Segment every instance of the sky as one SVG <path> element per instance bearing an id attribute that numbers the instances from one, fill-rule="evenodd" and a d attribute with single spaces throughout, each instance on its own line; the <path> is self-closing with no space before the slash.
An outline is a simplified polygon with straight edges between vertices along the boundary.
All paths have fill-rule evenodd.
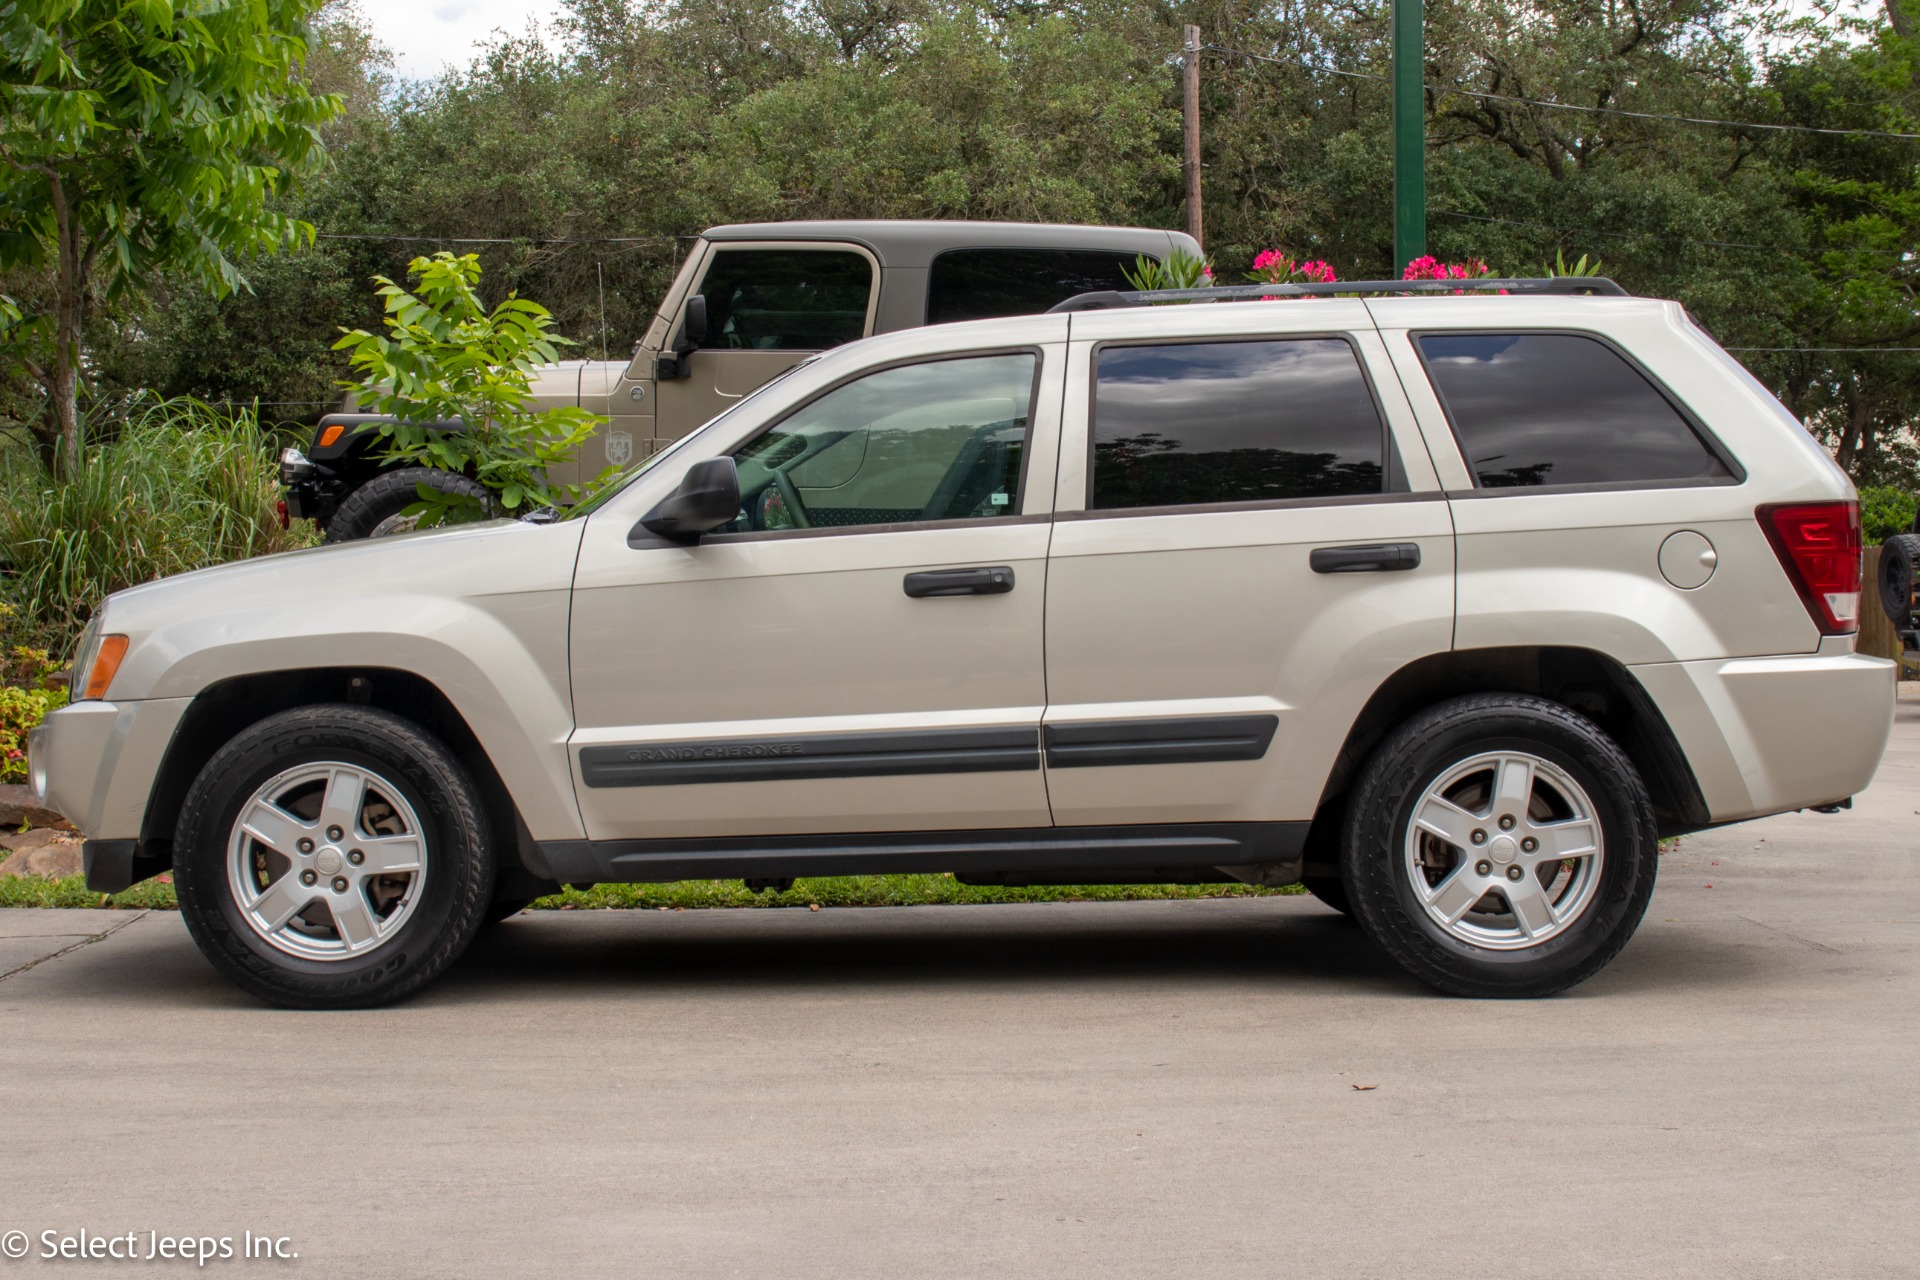
<path id="1" fill-rule="evenodd" d="M 379 40 L 394 53 L 396 73 L 406 78 L 421 79 L 437 75 L 449 66 L 464 67 L 497 28 L 516 36 L 524 33 L 531 18 L 545 24 L 561 11 L 560 0 L 362 0 L 361 11 Z"/>

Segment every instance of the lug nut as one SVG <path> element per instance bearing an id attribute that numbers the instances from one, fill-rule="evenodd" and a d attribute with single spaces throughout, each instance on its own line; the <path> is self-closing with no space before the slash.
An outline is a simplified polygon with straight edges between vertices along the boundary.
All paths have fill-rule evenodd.
<path id="1" fill-rule="evenodd" d="M 1538 848 L 1538 841 L 1530 836 L 1522 840 L 1521 845 L 1522 851 L 1528 853 L 1534 853 Z"/>
<path id="2" fill-rule="evenodd" d="M 1485 843 L 1488 837 L 1486 832 L 1481 829 L 1475 829 L 1471 834 L 1471 842 L 1475 845 L 1481 845 Z"/>
<path id="3" fill-rule="evenodd" d="M 1502 815 L 1499 820 L 1499 826 L 1502 831 L 1511 830 L 1515 824 L 1515 819 L 1510 815 Z"/>
<path id="4" fill-rule="evenodd" d="M 342 828 L 338 825 L 328 826 L 327 832 L 327 836 L 330 841 L 338 841 L 343 837 L 344 833 Z"/>
<path id="5" fill-rule="evenodd" d="M 333 891 L 345 893 L 348 887 L 348 882 L 345 877 L 335 877 L 332 882 Z"/>
<path id="6" fill-rule="evenodd" d="M 308 886 L 314 885 L 317 881 L 317 874 L 311 870 L 306 870 L 301 873 L 300 878 L 302 884 Z"/>
<path id="7" fill-rule="evenodd" d="M 299 852 L 304 854 L 311 853 L 314 847 L 314 840 L 302 837 L 297 842 L 297 848 Z"/>
<path id="8" fill-rule="evenodd" d="M 350 864 L 357 866 L 362 865 L 366 859 L 363 851 L 356 849 L 348 852 L 348 860 Z"/>
<path id="9" fill-rule="evenodd" d="M 1490 874 L 1491 869 L 1491 865 L 1489 861 L 1482 859 L 1475 864 L 1475 873 L 1481 876 L 1486 876 Z"/>
<path id="10" fill-rule="evenodd" d="M 1508 869 L 1507 874 L 1508 880 L 1517 882 L 1522 879 L 1524 872 L 1519 866 L 1513 866 Z"/>

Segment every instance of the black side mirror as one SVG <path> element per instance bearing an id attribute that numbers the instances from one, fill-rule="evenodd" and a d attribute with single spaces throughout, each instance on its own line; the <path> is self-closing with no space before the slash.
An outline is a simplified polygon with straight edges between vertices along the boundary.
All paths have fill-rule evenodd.
<path id="1" fill-rule="evenodd" d="M 691 372 L 689 361 L 691 354 L 705 344 L 708 336 L 708 318 L 706 301 L 703 295 L 693 295 L 686 300 L 680 336 L 669 351 L 662 354 L 656 363 L 656 377 L 662 380 L 672 380 L 688 376 Z"/>
<path id="2" fill-rule="evenodd" d="M 708 316 L 706 300 L 703 295 L 693 295 L 687 299 L 680 348 L 684 351 L 691 351 L 706 344 L 708 337 Z"/>
<path id="3" fill-rule="evenodd" d="M 737 518 L 741 508 L 741 495 L 736 464 L 730 456 L 701 461 L 689 468 L 679 487 L 638 522 L 635 533 L 642 529 L 675 542 L 694 543 L 703 535 Z"/>

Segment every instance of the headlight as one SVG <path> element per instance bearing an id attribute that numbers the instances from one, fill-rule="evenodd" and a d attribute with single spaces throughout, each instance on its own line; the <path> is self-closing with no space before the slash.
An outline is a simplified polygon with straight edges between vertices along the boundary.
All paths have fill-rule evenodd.
<path id="1" fill-rule="evenodd" d="M 282 484 L 292 486 L 311 478 L 314 471 L 313 463 L 297 448 L 289 447 L 283 451 L 280 460 L 280 471 Z"/>

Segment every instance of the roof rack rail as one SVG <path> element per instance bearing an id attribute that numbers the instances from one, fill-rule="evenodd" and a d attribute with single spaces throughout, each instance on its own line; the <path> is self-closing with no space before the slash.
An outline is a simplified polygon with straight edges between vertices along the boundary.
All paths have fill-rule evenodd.
<path id="1" fill-rule="evenodd" d="M 1098 291 L 1079 294 L 1049 308 L 1049 314 L 1153 305 L 1170 302 L 1255 300 L 1291 297 L 1414 294 L 1452 294 L 1470 290 L 1558 296 L 1592 295 L 1621 297 L 1632 296 L 1613 280 L 1601 277 L 1548 277 L 1540 278 L 1489 278 L 1438 280 L 1365 281 L 1295 284 L 1256 284 L 1145 291 Z"/>

